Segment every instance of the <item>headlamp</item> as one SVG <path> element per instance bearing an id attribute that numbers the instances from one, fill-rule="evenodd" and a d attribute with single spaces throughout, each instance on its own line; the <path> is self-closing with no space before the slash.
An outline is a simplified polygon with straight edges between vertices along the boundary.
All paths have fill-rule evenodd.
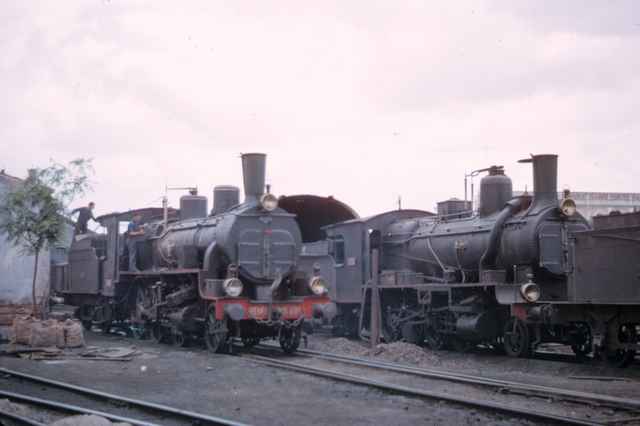
<path id="1" fill-rule="evenodd" d="M 310 289 L 313 294 L 319 296 L 325 294 L 328 290 L 328 283 L 321 276 L 315 276 L 310 279 L 309 284 Z"/>
<path id="2" fill-rule="evenodd" d="M 278 200 L 276 196 L 272 194 L 268 193 L 267 193 L 261 196 L 260 203 L 263 209 L 269 212 L 274 211 L 278 206 Z"/>
<path id="3" fill-rule="evenodd" d="M 560 210 L 563 215 L 569 217 L 573 216 L 576 212 L 577 208 L 576 204 L 574 200 L 570 198 L 566 198 L 561 201 L 560 206 Z"/>
<path id="4" fill-rule="evenodd" d="M 237 278 L 228 278 L 223 281 L 223 288 L 226 294 L 231 297 L 239 297 L 242 292 L 243 288 L 243 284 L 241 280 Z"/>
<path id="5" fill-rule="evenodd" d="M 532 282 L 528 282 L 530 283 L 523 284 L 520 289 L 520 293 L 525 300 L 529 302 L 535 302 L 539 300 L 541 294 L 539 286 Z"/>

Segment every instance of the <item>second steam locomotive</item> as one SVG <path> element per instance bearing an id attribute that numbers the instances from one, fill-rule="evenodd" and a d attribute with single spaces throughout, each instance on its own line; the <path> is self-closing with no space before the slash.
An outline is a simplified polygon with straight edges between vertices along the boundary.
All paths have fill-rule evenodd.
<path id="1" fill-rule="evenodd" d="M 514 197 L 511 181 L 497 165 L 487 169 L 488 175 L 481 180 L 479 212 L 459 211 L 445 216 L 414 210 L 395 210 L 370 217 L 342 222 L 325 227 L 327 252 L 334 258 L 335 281 L 332 295 L 339 306 L 334 325 L 339 331 L 361 335 L 369 332 L 370 304 L 368 294 L 379 293 L 381 330 L 385 341 L 402 339 L 419 344 L 425 343 L 436 349 L 447 347 L 464 350 L 481 344 L 505 351 L 512 356 L 528 356 L 539 344 L 552 342 L 570 345 L 576 355 L 583 356 L 595 351 L 612 363 L 623 366 L 631 362 L 639 348 L 638 331 L 640 327 L 640 243 L 640 224 L 593 230 L 587 220 L 577 211 L 575 202 L 567 195 L 558 201 L 556 155 L 536 155 L 521 161 L 533 165 L 533 193 Z M 306 251 L 323 246 L 314 242 Z"/>

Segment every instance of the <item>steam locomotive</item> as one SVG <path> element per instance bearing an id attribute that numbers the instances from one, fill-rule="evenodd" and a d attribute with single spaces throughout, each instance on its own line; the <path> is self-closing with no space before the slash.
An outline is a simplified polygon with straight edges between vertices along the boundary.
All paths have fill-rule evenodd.
<path id="1" fill-rule="evenodd" d="M 265 188 L 266 155 L 253 153 L 242 155 L 245 201 L 239 204 L 239 190 L 231 185 L 214 188 L 214 208 L 209 216 L 207 209 L 207 198 L 194 193 L 181 197 L 180 210 L 149 208 L 100 216 L 98 220 L 106 230 L 106 234 L 88 234 L 75 239 L 68 254 L 68 264 L 54 268 L 54 288 L 69 303 L 79 307 L 78 314 L 86 326 L 99 325 L 106 330 L 115 322 L 129 325 L 138 335 L 149 331 L 158 340 L 183 345 L 190 340 L 202 338 L 213 353 L 223 350 L 231 337 L 239 337 L 246 346 L 253 346 L 264 338 L 276 338 L 286 352 L 295 352 L 300 342 L 303 325 L 330 313 L 332 303 L 327 296 L 327 281 L 312 266 L 307 273 L 297 267 L 302 242 L 300 229 L 293 215 L 278 207 L 278 199 Z M 135 237 L 123 232 L 123 226 L 136 217 L 144 231 L 144 236 Z M 137 270 L 129 270 L 128 246 L 135 250 Z"/>
<path id="2" fill-rule="evenodd" d="M 516 357 L 527 357 L 539 344 L 551 342 L 568 344 L 580 358 L 596 351 L 609 361 L 620 366 L 630 363 L 640 347 L 638 337 L 640 326 L 640 220 L 636 225 L 593 230 L 568 194 L 559 202 L 557 191 L 557 155 L 535 155 L 520 162 L 533 164 L 534 193 L 514 197 L 510 179 L 499 166 L 489 167 L 480 184 L 479 212 L 457 211 L 446 216 L 417 210 L 397 210 L 325 226 L 327 240 L 306 245 L 305 252 L 318 252 L 323 245 L 335 261 L 324 266 L 326 276 L 334 277 L 332 297 L 338 303 L 338 314 L 334 319 L 335 331 L 361 335 L 368 334 L 372 291 L 379 292 L 382 335 L 386 341 L 404 340 L 438 349 L 448 347 L 464 351 L 482 343 Z"/>

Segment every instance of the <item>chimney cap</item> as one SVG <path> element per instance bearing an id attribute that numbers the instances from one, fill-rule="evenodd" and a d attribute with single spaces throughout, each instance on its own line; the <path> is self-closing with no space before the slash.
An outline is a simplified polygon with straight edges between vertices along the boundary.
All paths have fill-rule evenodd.
<path id="1" fill-rule="evenodd" d="M 558 155 L 554 154 L 541 154 L 533 155 L 535 154 L 530 154 L 530 158 L 526 158 L 524 159 L 518 160 L 518 163 L 531 163 L 535 160 L 533 159 L 544 157 L 558 157 Z"/>

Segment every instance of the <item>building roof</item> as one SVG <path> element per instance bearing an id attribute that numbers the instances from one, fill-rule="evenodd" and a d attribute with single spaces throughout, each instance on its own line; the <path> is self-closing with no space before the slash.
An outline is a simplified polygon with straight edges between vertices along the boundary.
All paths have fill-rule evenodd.
<path id="1" fill-rule="evenodd" d="M 428 216 L 435 216 L 435 214 L 431 212 L 417 209 L 404 209 L 400 210 L 393 210 L 385 212 L 362 218 L 358 218 L 329 225 L 324 228 L 328 229 L 337 226 L 348 225 L 358 223 L 368 223 L 373 221 L 378 220 L 386 216 L 393 215 L 397 216 L 401 218 L 408 218 Z"/>
<path id="2" fill-rule="evenodd" d="M 3 168 L 1 171 L 0 169 L 0 183 L 4 183 L 13 184 L 18 183 L 23 181 L 23 179 L 7 174 Z"/>

